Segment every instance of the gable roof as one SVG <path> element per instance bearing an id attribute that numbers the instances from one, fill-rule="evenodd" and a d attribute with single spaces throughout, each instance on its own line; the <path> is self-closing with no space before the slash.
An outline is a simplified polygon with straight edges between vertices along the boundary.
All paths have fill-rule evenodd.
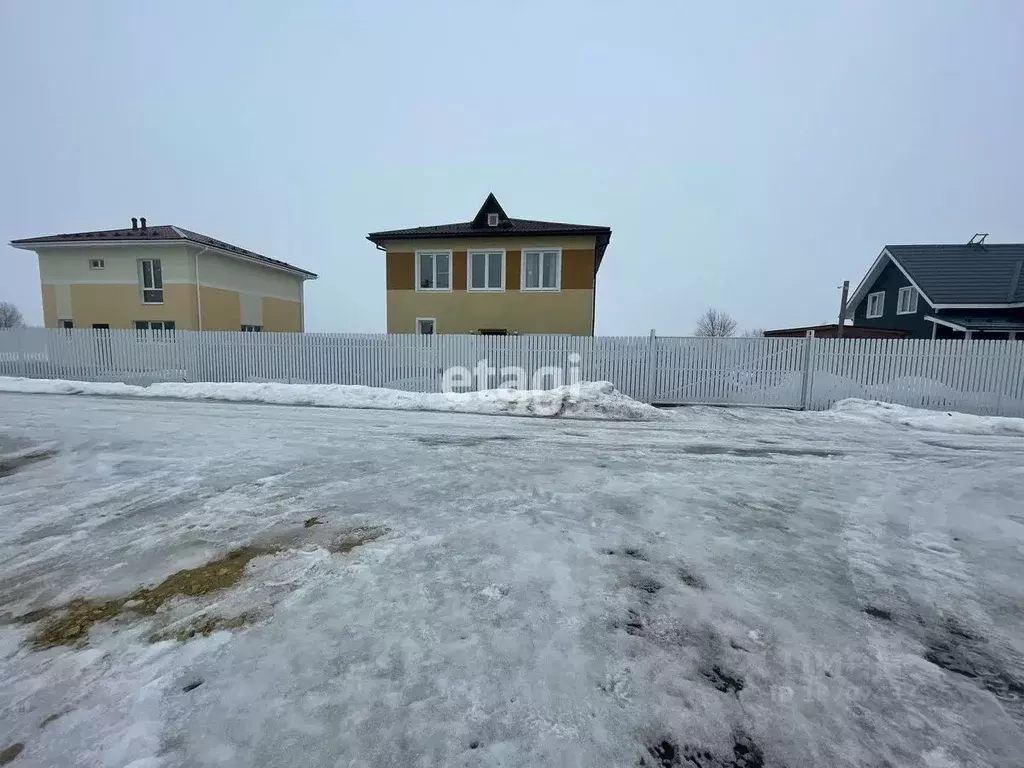
<path id="1" fill-rule="evenodd" d="M 61 234 L 13 240 L 9 245 L 26 250 L 33 250 L 40 246 L 64 246 L 80 244 L 124 244 L 186 242 L 217 250 L 229 255 L 263 264 L 269 267 L 301 275 L 306 279 L 317 279 L 316 274 L 292 265 L 196 232 L 171 225 L 159 225 L 142 228 L 132 228 Z"/>
<path id="2" fill-rule="evenodd" d="M 573 235 L 596 235 L 596 265 L 599 266 L 611 235 L 611 229 L 606 226 L 586 225 L 514 218 L 508 217 L 493 193 L 490 193 L 477 213 L 471 221 L 374 232 L 367 234 L 367 239 L 379 246 L 383 241 L 403 239 L 445 239 L 475 237 L 507 237 Z M 498 226 L 488 226 L 487 218 L 488 213 L 498 213 Z"/>
<path id="3" fill-rule="evenodd" d="M 899 268 L 931 306 L 982 306 L 1024 304 L 1024 244 L 995 244 L 973 245 L 936 244 L 932 245 L 886 245 L 850 299 L 848 306 L 851 317 L 854 308 L 862 301 L 883 269 L 891 262 Z"/>

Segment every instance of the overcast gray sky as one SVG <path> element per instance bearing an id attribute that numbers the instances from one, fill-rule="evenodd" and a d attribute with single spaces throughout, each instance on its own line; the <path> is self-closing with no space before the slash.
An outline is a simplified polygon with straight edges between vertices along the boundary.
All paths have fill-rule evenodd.
<path id="1" fill-rule="evenodd" d="M 1024 4 L 1017 0 L 796 2 L 314 2 L 138 2 L 0 0 L 0 239 L 126 226 L 131 216 L 187 227 L 316 271 L 322 278 L 307 287 L 308 330 L 384 331 L 384 257 L 363 237 L 371 230 L 468 220 L 492 190 L 510 216 L 609 225 L 614 233 L 599 276 L 597 329 L 600 334 L 688 334 L 707 305 L 733 312 L 741 327 L 775 327 L 832 321 L 842 279 L 857 282 L 887 242 L 964 242 L 981 230 L 994 242 L 1024 241 Z M 0 245 L 0 299 L 18 303 L 31 323 L 42 323 L 35 255 Z"/>

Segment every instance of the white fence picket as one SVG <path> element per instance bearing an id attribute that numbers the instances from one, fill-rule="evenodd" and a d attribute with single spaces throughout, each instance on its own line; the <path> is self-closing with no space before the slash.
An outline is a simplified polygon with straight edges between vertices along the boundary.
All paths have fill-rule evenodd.
<path id="1" fill-rule="evenodd" d="M 878 399 L 912 406 L 1024 417 L 1024 343 L 1011 341 L 824 339 L 782 338 L 724 339 L 627 337 L 311 334 L 22 328 L 0 331 L 0 375 L 124 382 L 146 384 L 156 381 L 271 381 L 373 385 L 417 391 L 441 391 L 446 371 L 464 367 L 461 383 L 473 389 L 507 385 L 547 387 L 576 380 L 608 380 L 630 397 L 667 405 L 701 404 L 800 407 L 807 365 L 806 408 L 823 409 L 846 397 Z M 514 378 L 508 369 L 522 370 Z"/>

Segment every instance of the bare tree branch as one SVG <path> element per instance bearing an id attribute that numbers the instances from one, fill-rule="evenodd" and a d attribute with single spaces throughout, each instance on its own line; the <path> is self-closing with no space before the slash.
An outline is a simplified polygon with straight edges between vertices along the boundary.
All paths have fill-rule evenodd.
<path id="1" fill-rule="evenodd" d="M 11 328 L 16 328 L 24 326 L 24 320 L 21 312 L 14 304 L 7 302 L 0 302 L 0 329 Z"/>
<path id="2" fill-rule="evenodd" d="M 727 313 L 710 307 L 699 317 L 694 333 L 697 337 L 732 337 L 737 325 L 735 320 Z"/>
<path id="3" fill-rule="evenodd" d="M 760 338 L 764 336 L 764 329 L 760 328 L 752 328 L 744 331 L 741 336 L 745 338 Z"/>

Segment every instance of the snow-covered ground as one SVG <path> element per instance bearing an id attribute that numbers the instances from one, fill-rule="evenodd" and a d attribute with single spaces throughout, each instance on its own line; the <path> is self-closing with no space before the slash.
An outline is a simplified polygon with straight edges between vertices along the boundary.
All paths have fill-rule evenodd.
<path id="1" fill-rule="evenodd" d="M 833 413 L 841 418 L 858 419 L 908 427 L 923 431 L 950 432 L 965 435 L 1014 435 L 1024 437 L 1024 418 L 993 416 L 983 416 L 952 411 L 927 410 L 891 403 L 852 398 L 838 401 L 832 407 Z"/>
<path id="2" fill-rule="evenodd" d="M 21 744 L 14 766 L 610 766 L 1019 767 L 1024 749 L 1024 438 L 1008 435 L 964 435 L 846 414 L 686 408 L 650 423 L 586 422 L 223 403 L 0 394 L 0 554 L 0 720 L 0 751 Z M 34 650 L 29 639 L 41 626 L 12 619 L 75 597 L 116 598 L 247 544 L 269 542 L 282 551 L 252 560 L 241 583 L 213 596 L 168 602 L 151 618 L 127 612 L 95 626 L 82 646 Z M 174 633 L 196 619 L 244 616 L 243 626 L 179 642 Z M 360 547 L 331 546 L 370 530 Z"/>
<path id="3" fill-rule="evenodd" d="M 609 382 L 582 382 L 549 390 L 496 389 L 453 393 L 423 393 L 365 386 L 269 383 L 197 383 L 163 382 L 142 386 L 113 382 L 91 382 L 10 377 L 0 377 L 0 392 L 35 394 L 89 395 L 121 397 L 246 402 L 343 408 L 414 411 L 608 420 L 649 420 L 663 417 L 659 410 L 623 395 Z"/>

